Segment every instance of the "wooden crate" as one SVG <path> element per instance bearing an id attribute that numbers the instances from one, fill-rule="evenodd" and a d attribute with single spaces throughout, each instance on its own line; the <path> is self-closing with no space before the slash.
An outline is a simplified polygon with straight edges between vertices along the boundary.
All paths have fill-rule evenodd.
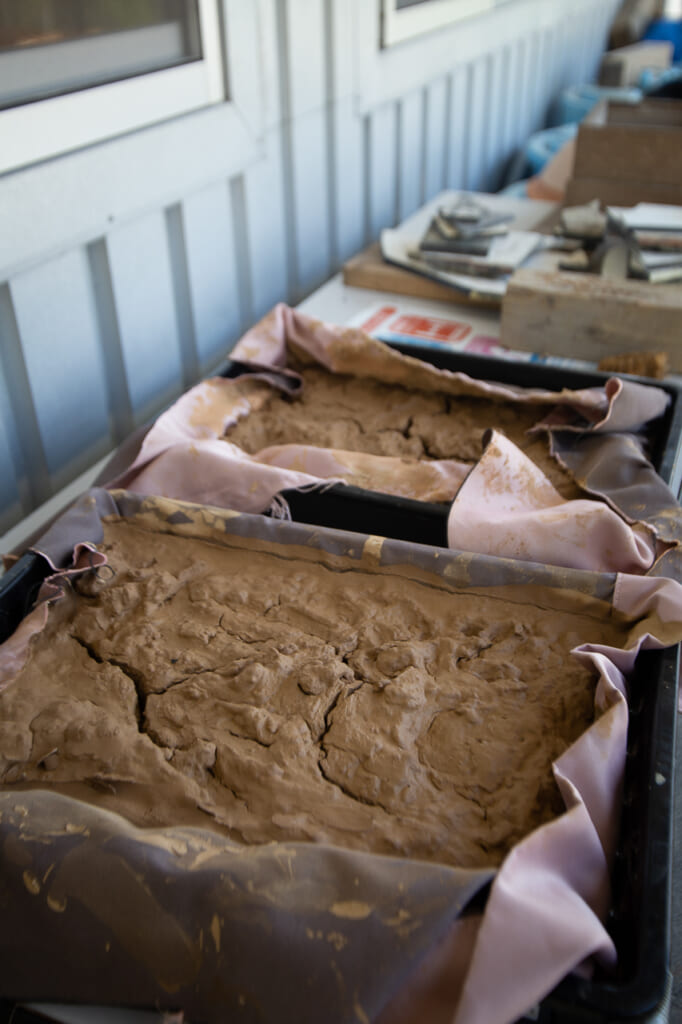
<path id="1" fill-rule="evenodd" d="M 682 100 L 645 100 L 637 106 L 620 103 L 608 103 L 604 124 L 582 123 L 578 131 L 573 176 L 567 187 L 565 201 L 567 205 L 574 205 L 596 199 L 610 205 L 633 205 L 640 201 L 682 204 Z"/>
<path id="2" fill-rule="evenodd" d="M 668 352 L 671 373 L 682 373 L 682 288 L 678 285 L 656 285 L 635 281 L 614 281 L 594 275 L 521 269 L 511 278 L 502 306 L 501 340 L 503 344 L 515 349 L 597 361 L 605 356 L 633 352 Z"/>

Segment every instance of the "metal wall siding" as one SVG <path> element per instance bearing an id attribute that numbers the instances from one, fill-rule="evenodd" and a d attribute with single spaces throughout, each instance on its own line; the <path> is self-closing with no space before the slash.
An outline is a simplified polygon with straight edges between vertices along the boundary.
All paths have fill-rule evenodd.
<path id="1" fill-rule="evenodd" d="M 239 295 L 239 279 L 237 269 L 237 252 L 234 243 L 235 231 L 232 209 L 232 196 L 228 183 L 220 182 L 188 197 L 179 206 L 184 234 L 177 242 L 184 242 L 184 265 L 186 269 L 188 314 L 192 317 L 186 333 L 193 336 L 197 363 L 196 371 L 183 360 L 185 373 L 194 382 L 199 374 L 217 363 L 234 337 L 238 334 L 242 322 Z M 182 343 L 184 333 L 181 328 L 180 337 Z"/>
<path id="2" fill-rule="evenodd" d="M 298 302 L 384 227 L 395 224 L 444 187 L 497 188 L 516 149 L 542 124 L 559 89 L 593 76 L 617 0 L 595 4 L 590 0 L 523 0 L 457 32 L 448 45 L 441 31 L 385 52 L 377 51 L 379 0 L 222 0 L 230 102 L 7 176 L 0 183 L 0 366 L 0 530 L 6 530 L 221 360 L 242 331 L 278 301 Z"/>
<path id="3" fill-rule="evenodd" d="M 372 239 L 377 237 L 382 229 L 394 225 L 396 220 L 398 178 L 397 165 L 398 143 L 398 124 L 399 106 L 395 104 L 386 104 L 375 111 L 368 118 L 368 180 L 367 185 L 369 197 L 369 234 Z"/>
<path id="4" fill-rule="evenodd" d="M 183 382 L 181 351 L 174 293 L 167 224 L 164 210 L 157 210 L 112 231 L 107 240 L 110 270 L 127 381 L 136 423 L 142 422 L 181 389 Z"/>
<path id="5" fill-rule="evenodd" d="M 443 77 L 431 83 L 425 89 L 424 124 L 425 128 L 424 149 L 424 190 L 426 196 L 433 196 L 445 187 L 446 169 L 447 137 L 446 128 L 448 120 L 448 77 Z"/>
<path id="6" fill-rule="evenodd" d="M 111 446 L 111 438 L 100 336 L 87 257 L 84 248 L 78 248 L 31 270 L 18 275 L 10 281 L 10 292 L 46 468 L 50 477 L 61 479 L 71 471 L 76 475 L 84 470 L 88 463 L 102 456 Z"/>
<path id="7" fill-rule="evenodd" d="M 469 68 L 465 65 L 460 65 L 450 76 L 450 90 L 449 119 L 446 129 L 447 166 L 446 183 L 447 187 L 457 189 L 465 187 L 466 175 L 466 147 L 465 142 L 469 133 L 469 115 L 470 77 Z"/>

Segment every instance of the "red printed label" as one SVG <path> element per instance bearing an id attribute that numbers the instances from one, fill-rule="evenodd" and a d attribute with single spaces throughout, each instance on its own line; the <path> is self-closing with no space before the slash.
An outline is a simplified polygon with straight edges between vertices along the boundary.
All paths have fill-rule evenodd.
<path id="1" fill-rule="evenodd" d="M 360 325 L 360 329 L 368 333 L 382 325 L 386 319 L 396 313 L 396 306 L 383 306 L 372 314 L 367 321 Z"/>
<path id="2" fill-rule="evenodd" d="M 466 323 L 422 316 L 405 314 L 399 316 L 391 322 L 390 327 L 391 332 L 443 343 L 452 343 L 464 340 L 471 333 L 471 327 Z"/>

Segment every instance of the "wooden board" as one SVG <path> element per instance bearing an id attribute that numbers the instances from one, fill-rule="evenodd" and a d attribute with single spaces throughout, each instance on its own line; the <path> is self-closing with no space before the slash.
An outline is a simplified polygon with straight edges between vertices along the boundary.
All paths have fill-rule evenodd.
<path id="1" fill-rule="evenodd" d="M 653 40 L 651 41 L 642 41 L 610 51 L 603 56 L 600 67 L 598 81 L 600 85 L 612 87 L 637 86 L 642 71 L 649 68 L 666 69 L 670 66 L 673 52 L 673 44 L 667 40 Z"/>
<path id="2" fill-rule="evenodd" d="M 657 184 L 679 185 L 682 180 L 682 128 L 670 125 L 640 124 L 615 124 L 597 125 L 585 124 L 580 126 L 577 139 L 574 167 L 574 177 L 614 179 L 620 181 L 650 181 Z"/>
<path id="3" fill-rule="evenodd" d="M 567 184 L 564 200 L 566 206 L 580 205 L 598 199 L 605 205 L 630 206 L 643 202 L 682 205 L 682 185 L 663 184 L 649 180 L 637 181 L 624 181 L 602 177 L 572 177 Z"/>
<path id="4" fill-rule="evenodd" d="M 418 274 L 385 262 L 382 257 L 379 243 L 375 243 L 345 263 L 343 270 L 343 280 L 346 285 L 451 303 L 456 305 L 481 306 L 499 308 L 499 303 L 496 299 L 488 297 L 473 297 Z"/>
<path id="5" fill-rule="evenodd" d="M 620 102 L 611 100 L 606 104 L 604 123 L 613 124 L 638 124 L 682 126 L 682 101 L 670 98 L 647 98 L 636 104 Z"/>
<path id="6" fill-rule="evenodd" d="M 633 281 L 619 282 L 591 275 L 562 272 L 547 272 L 522 269 L 512 275 L 502 307 L 501 342 L 514 349 L 598 361 L 605 356 L 629 352 L 666 351 L 669 356 L 671 372 L 682 373 L 682 287 L 677 285 L 655 285 Z"/>

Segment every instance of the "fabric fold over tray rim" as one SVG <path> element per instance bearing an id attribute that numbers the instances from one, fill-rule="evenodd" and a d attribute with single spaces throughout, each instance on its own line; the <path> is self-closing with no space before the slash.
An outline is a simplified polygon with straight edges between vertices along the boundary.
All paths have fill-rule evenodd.
<path id="1" fill-rule="evenodd" d="M 661 862 L 651 865 L 647 849 L 643 871 L 657 875 L 657 891 L 644 893 L 648 878 L 639 893 L 645 917 L 637 936 L 640 976 L 623 982 L 587 981 L 574 977 L 566 978 L 547 999 L 548 1006 L 556 1007 L 559 1022 L 561 1006 L 577 1004 L 603 1012 L 650 1009 L 653 1001 L 662 996 L 668 953 L 665 935 L 669 912 L 669 874 L 660 875 Z M 657 830 L 657 836 L 648 835 L 644 838 L 656 844 L 657 856 L 670 859 L 670 777 L 672 769 L 677 652 L 676 648 L 640 655 L 643 664 L 654 665 L 661 684 L 655 688 L 656 701 L 647 700 L 630 720 L 651 716 L 652 730 L 644 735 L 644 754 L 630 752 L 626 785 L 642 785 L 641 760 L 646 757 L 645 815 L 644 830 Z M 337 553 L 352 545 L 358 559 L 366 550 L 376 552 L 386 565 L 411 564 L 423 571 L 442 570 L 446 556 L 425 546 L 361 536 L 332 530 L 321 531 L 302 525 L 246 515 L 231 516 L 223 510 L 205 510 L 205 521 L 214 523 L 223 516 L 231 532 L 247 537 L 254 532 L 296 543 L 305 542 L 308 546 L 326 543 Z M 460 556 L 460 570 L 469 581 L 473 570 L 476 586 L 501 585 L 500 569 L 535 583 L 561 580 L 605 600 L 612 590 L 616 577 L 576 570 L 556 570 L 549 567 L 467 554 Z M 128 516 L 150 504 L 139 495 L 99 493 L 105 515 L 113 506 Z M 614 869 L 614 885 L 620 873 L 622 885 L 632 885 L 633 851 L 619 851 Z M 97 492 L 80 499 L 79 523 L 82 530 L 83 505 L 97 508 Z M 184 515 L 181 502 L 172 502 L 177 507 L 176 524 L 181 526 Z M 0 607 L 8 589 L 0 584 Z M 621 926 L 621 939 L 627 938 L 628 929 Z M 641 809 L 635 799 L 627 807 Z M 639 733 L 634 746 L 643 747 Z M 612 925 L 618 930 L 617 912 Z"/>

